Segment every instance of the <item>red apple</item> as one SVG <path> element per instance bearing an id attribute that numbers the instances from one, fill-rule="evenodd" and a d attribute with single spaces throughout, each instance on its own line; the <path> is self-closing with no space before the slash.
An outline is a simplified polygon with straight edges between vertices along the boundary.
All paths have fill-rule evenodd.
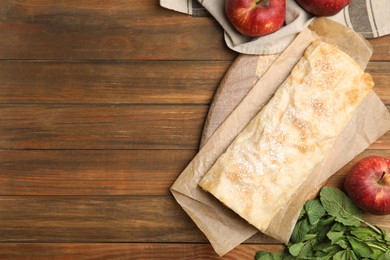
<path id="1" fill-rule="evenodd" d="M 352 0 L 296 0 L 297 3 L 304 9 L 308 12 L 317 16 L 332 16 L 336 14 L 342 10 L 345 7 L 350 4 Z"/>
<path id="2" fill-rule="evenodd" d="M 237 31 L 246 36 L 251 37 L 256 37 L 265 35 L 276 31 L 281 28 L 284 22 L 286 13 L 286 0 L 226 0 L 225 5 L 225 11 L 229 20 Z"/>
<path id="3" fill-rule="evenodd" d="M 369 156 L 362 159 L 355 164 L 348 173 L 344 182 L 344 189 L 353 202 L 359 207 L 366 212 L 380 215 L 389 214 L 390 212 L 390 159 L 378 156 Z"/>

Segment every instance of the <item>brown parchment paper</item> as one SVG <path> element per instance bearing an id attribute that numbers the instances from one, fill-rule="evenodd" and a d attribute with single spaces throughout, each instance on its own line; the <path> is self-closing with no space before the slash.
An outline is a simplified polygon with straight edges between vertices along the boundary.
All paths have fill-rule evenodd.
<path id="1" fill-rule="evenodd" d="M 285 79 L 311 42 L 318 38 L 338 46 L 356 60 L 365 69 L 372 53 L 372 48 L 362 37 L 344 26 L 324 18 L 319 18 L 314 20 L 308 28 L 300 33 L 287 49 L 282 53 L 262 76 L 240 103 L 203 146 L 171 187 L 171 192 L 177 201 L 206 236 L 218 255 L 222 256 L 259 231 L 221 203 L 211 195 L 202 190 L 198 184 L 202 177 L 235 138 L 268 101 L 279 86 Z M 264 233 L 282 242 L 287 243 L 300 211 L 305 201 L 315 195 L 328 178 L 390 129 L 390 113 L 375 93 L 371 92 L 358 109 L 346 128 L 337 140 L 335 145 L 326 158 L 316 167 L 308 181 L 304 182 L 287 204 L 280 210 Z"/>

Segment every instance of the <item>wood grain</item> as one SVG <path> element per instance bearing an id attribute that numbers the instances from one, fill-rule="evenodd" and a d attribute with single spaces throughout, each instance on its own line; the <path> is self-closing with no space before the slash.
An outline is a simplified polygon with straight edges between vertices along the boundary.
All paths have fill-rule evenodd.
<path id="1" fill-rule="evenodd" d="M 42 61 L 0 60 L 0 103 L 52 104 L 50 103 L 63 104 L 81 103 L 88 104 L 92 103 L 119 104 L 184 104 L 188 103 L 195 104 L 209 104 L 222 78 L 230 65 L 229 61 L 202 61 L 126 62 L 82 62 Z M 370 62 L 366 70 L 373 75 L 375 83 L 375 91 L 385 104 L 390 105 L 390 95 L 387 90 L 390 79 L 390 69 L 389 62 Z"/>
<path id="2" fill-rule="evenodd" d="M 123 0 L 109 1 L 94 0 L 66 1 L 31 0 L 29 1 L 0 1 L 0 12 L 1 21 L 0 30 L 0 59 L 64 59 L 73 60 L 77 59 L 98 60 L 222 60 L 232 61 L 237 55 L 226 47 L 223 38 L 223 31 L 218 23 L 212 17 L 192 19 L 188 16 L 161 8 L 157 0 L 138 1 L 134 0 L 125 1 Z M 384 39 L 379 38 L 369 41 L 373 44 L 375 51 L 372 60 L 382 60 L 389 59 L 390 48 Z"/>
<path id="3" fill-rule="evenodd" d="M 0 149 L 139 149 L 197 149 L 206 115 L 209 107 L 202 105 L 167 106 L 151 105 L 71 105 L 15 105 L 0 105 L 0 117 L 2 121 L 0 125 Z M 389 132 L 373 144 L 369 149 L 388 149 L 390 142 L 390 134 Z"/>
<path id="4" fill-rule="evenodd" d="M 0 195 L 73 195 L 77 196 L 94 195 L 114 196 L 119 195 L 139 195 L 162 196 L 170 195 L 169 188 L 183 170 L 196 154 L 197 150 L 6 150 L 0 152 L 1 171 L 0 178 Z M 363 157 L 371 155 L 381 155 L 390 157 L 390 150 L 366 150 L 342 168 L 328 181 L 327 185 L 341 187 L 345 175 L 353 164 Z"/>
<path id="5" fill-rule="evenodd" d="M 367 148 L 370 149 L 374 149 L 378 150 L 378 153 L 380 153 L 389 149 L 390 143 L 390 131 L 387 132 L 387 133 L 378 139 L 371 145 Z M 389 108 L 388 109 L 389 111 Z M 380 151 L 381 150 L 383 151 Z"/>
<path id="6" fill-rule="evenodd" d="M 207 242 L 206 238 L 185 213 L 181 215 L 182 209 L 170 196 L 33 196 L 1 196 L 0 201 L 0 220 L 2 224 L 0 228 L 0 242 L 97 242 L 157 242 Z"/>
<path id="7" fill-rule="evenodd" d="M 374 91 L 378 96 L 386 105 L 390 105 L 390 95 L 389 91 L 390 73 L 390 62 L 369 62 L 368 67 L 367 65 L 366 71 L 372 75 L 375 85 L 373 89 Z"/>
<path id="8" fill-rule="evenodd" d="M 1 173 L 0 178 L 0 195 L 129 195 L 159 195 L 164 196 L 169 195 L 169 188 L 181 172 L 196 154 L 196 150 L 8 150 L 0 152 Z"/>
<path id="9" fill-rule="evenodd" d="M 371 58 L 372 61 L 387 61 L 387 63 L 390 59 L 390 45 L 388 44 L 389 38 L 388 40 L 388 36 L 383 36 L 385 37 L 381 37 L 373 39 L 368 40 L 373 47 L 373 54 Z"/>
<path id="10" fill-rule="evenodd" d="M 67 104 L 78 103 L 89 104 L 93 103 L 118 104 L 209 104 L 213 94 L 226 70 L 230 66 L 230 62 L 224 61 L 163 61 L 100 62 L 29 61 L 11 60 L 0 60 L 0 103 L 53 104 Z"/>
<path id="11" fill-rule="evenodd" d="M 0 231 L 1 235 L 0 242 L 31 242 L 38 243 L 42 242 L 71 243 L 132 243 L 136 242 L 149 243 L 207 243 L 208 241 L 200 230 L 171 196 L 0 196 Z M 271 242 L 275 241 L 261 234 L 259 234 L 249 239 L 247 243 Z"/>
<path id="12" fill-rule="evenodd" d="M 103 105 L 0 105 L 0 117 L 2 121 L 0 125 L 0 149 L 193 149 L 198 147 L 199 139 L 207 111 L 207 106 L 199 105 L 174 106 L 142 105 L 138 106 L 124 105 Z"/>
<path id="13" fill-rule="evenodd" d="M 221 259 L 214 251 L 210 244 L 139 244 L 135 243 L 127 244 L 96 244 L 92 243 L 86 244 L 65 244 L 61 243 L 51 244 L 44 243 L 40 244 L 26 243 L 4 243 L 0 245 L 0 259 L 25 260 L 27 255 L 29 260 L 39 260 L 43 258 L 54 260 L 61 260 L 65 259 L 74 260 L 97 259 L 131 259 L 135 260 L 152 259 L 172 259 L 172 251 L 177 255 L 174 259 L 183 260 L 193 260 L 197 259 L 204 260 Z M 273 252 L 282 251 L 284 247 L 281 245 L 267 244 L 269 245 L 252 244 L 239 245 L 238 247 L 223 257 L 223 259 L 253 259 L 256 252 L 262 250 L 272 251 Z"/>
<path id="14" fill-rule="evenodd" d="M 207 239 L 183 211 L 171 196 L 1 196 L 0 201 L 0 220 L 2 224 L 0 228 L 1 235 L 0 242 L 37 242 L 78 243 L 132 243 L 136 242 L 149 243 L 207 243 Z M 390 215 L 384 216 L 365 215 L 364 218 L 368 221 L 390 231 Z M 259 233 L 247 241 L 247 243 L 275 243 L 276 241 Z"/>
<path id="15" fill-rule="evenodd" d="M 0 259 L 219 259 L 203 234 L 171 196 L 168 188 L 197 153 L 203 126 L 213 95 L 226 71 L 238 55 L 226 47 L 220 25 L 211 17 L 196 18 L 161 8 L 158 0 L 72 0 L 62 1 L 40 0 L 0 1 Z M 389 36 L 370 40 L 375 51 L 367 69 L 374 77 L 376 94 L 389 106 L 390 54 Z M 252 259 L 257 250 L 280 251 L 284 246 L 259 233 L 226 255 L 223 259 Z M 387 133 L 360 155 L 345 166 L 328 181 L 327 185 L 341 187 L 346 173 L 359 158 L 372 154 L 390 156 L 390 133 Z M 389 229 L 389 218 L 366 216 L 367 220 Z"/>
<path id="16" fill-rule="evenodd" d="M 223 32 L 215 20 L 211 18 L 199 18 L 193 19 L 189 16 L 165 9 L 159 6 L 159 0 L 147 0 L 143 1 L 127 0 L 103 1 L 99 0 L 61 1 L 39 0 L 30 0 L 28 1 L 0 1 L 0 59 L 62 59 L 73 60 L 78 59 L 91 60 L 232 60 L 237 55 L 227 48 L 223 39 Z"/>

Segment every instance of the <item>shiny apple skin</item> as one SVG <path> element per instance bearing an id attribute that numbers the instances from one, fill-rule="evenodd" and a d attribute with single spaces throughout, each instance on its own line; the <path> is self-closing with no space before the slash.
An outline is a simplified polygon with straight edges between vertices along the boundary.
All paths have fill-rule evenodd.
<path id="1" fill-rule="evenodd" d="M 352 0 L 296 0 L 297 3 L 304 9 L 308 12 L 317 16 L 332 16 L 338 13 L 345 7 L 350 4 Z"/>
<path id="2" fill-rule="evenodd" d="M 234 28 L 242 34 L 249 37 L 257 37 L 269 34 L 274 32 L 281 28 L 285 20 L 286 10 L 286 0 L 269 0 L 268 6 L 264 6 L 260 3 L 256 4 L 257 0 L 226 0 L 225 5 L 225 11 L 227 16 Z"/>
<path id="3" fill-rule="evenodd" d="M 390 160 L 380 156 L 368 156 L 357 162 L 351 169 L 347 175 L 344 182 L 344 190 L 354 203 L 364 211 L 370 213 L 378 215 L 390 214 Z M 379 182 L 384 172 L 386 173 L 380 183 Z"/>

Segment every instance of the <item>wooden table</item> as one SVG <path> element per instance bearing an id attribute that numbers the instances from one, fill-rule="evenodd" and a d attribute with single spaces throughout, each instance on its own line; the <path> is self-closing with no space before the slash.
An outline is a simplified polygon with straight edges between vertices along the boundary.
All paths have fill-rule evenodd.
<path id="1" fill-rule="evenodd" d="M 169 191 L 169 187 L 197 152 L 203 125 L 214 93 L 226 71 L 237 55 L 224 45 L 222 28 L 211 18 L 195 18 L 161 8 L 158 0 L 74 0 L 60 1 L 38 0 L 0 1 L 0 230 L 0 259 L 211 259 L 218 258 L 205 237 L 175 201 Z M 367 70 L 373 75 L 376 82 L 376 92 L 386 105 L 390 105 L 390 36 L 369 41 L 374 45 L 374 54 Z M 252 259 L 257 250 L 282 250 L 283 246 L 272 241 L 260 244 L 256 236 L 226 255 L 225 259 Z M 390 156 L 390 133 L 387 133 L 359 157 L 374 154 Z M 328 183 L 339 187 L 344 175 L 356 158 L 332 178 Z"/>

